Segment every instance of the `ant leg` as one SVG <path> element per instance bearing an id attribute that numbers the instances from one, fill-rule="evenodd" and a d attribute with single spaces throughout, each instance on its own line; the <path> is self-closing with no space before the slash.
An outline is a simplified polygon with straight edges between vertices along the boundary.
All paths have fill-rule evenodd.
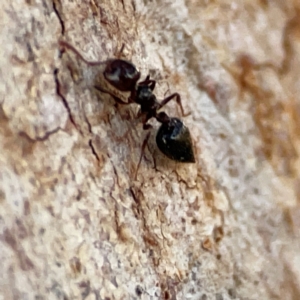
<path id="1" fill-rule="evenodd" d="M 147 123 L 143 124 L 143 128 L 144 130 L 148 130 L 154 127 L 150 124 L 145 124 Z"/>
<path id="2" fill-rule="evenodd" d="M 101 92 L 109 94 L 118 104 L 125 105 L 131 104 L 133 102 L 128 101 L 130 102 L 125 102 L 116 96 L 114 95 L 110 92 L 102 89 L 98 86 L 94 86 L 95 88 L 96 89 Z M 128 100 L 130 100 L 129 98 Z"/>
<path id="3" fill-rule="evenodd" d="M 143 84 L 147 83 L 150 79 L 150 75 L 146 75 L 148 76 L 142 81 L 139 83 Z"/>
<path id="4" fill-rule="evenodd" d="M 150 89 L 153 91 L 155 87 L 156 83 L 156 81 L 155 80 L 151 80 L 150 77 L 150 75 L 146 75 L 148 76 L 145 78 L 146 79 L 138 83 L 140 84 L 137 85 L 149 85 Z"/>
<path id="5" fill-rule="evenodd" d="M 179 94 L 177 93 L 175 93 L 171 95 L 162 100 L 160 104 L 158 109 L 160 109 L 173 99 L 175 98 L 176 101 L 180 108 L 181 112 L 183 116 L 187 116 L 191 114 L 191 112 L 187 113 L 184 113 L 183 107 L 181 102 L 181 98 Z"/>
<path id="6" fill-rule="evenodd" d="M 139 160 L 135 174 L 135 179 L 136 181 L 137 177 L 138 172 L 142 159 L 143 156 L 145 151 L 145 148 L 148 142 L 150 136 L 150 132 L 149 131 L 146 137 L 143 142 L 141 152 L 140 158 Z M 149 124 L 144 124 L 145 127 L 145 125 L 149 125 L 152 126 Z"/>
<path id="7" fill-rule="evenodd" d="M 72 51 L 78 58 L 87 64 L 90 64 L 90 62 L 85 59 L 79 52 L 77 49 L 67 42 L 62 40 L 61 40 L 58 42 L 60 46 L 61 46 L 63 50 L 67 49 Z"/>
<path id="8" fill-rule="evenodd" d="M 148 113 L 149 114 L 145 114 L 144 117 L 143 122 L 142 120 L 143 128 L 144 130 L 148 130 L 154 127 L 150 124 L 147 124 L 148 121 L 153 117 L 154 117 L 153 115 Z"/>
<path id="9" fill-rule="evenodd" d="M 149 87 L 151 90 L 152 92 L 154 90 L 156 83 L 156 81 L 154 80 L 150 80 L 148 81 Z"/>
<path id="10" fill-rule="evenodd" d="M 103 61 L 89 61 L 84 58 L 77 49 L 67 42 L 62 40 L 61 40 L 58 42 L 60 46 L 63 50 L 67 49 L 72 51 L 79 59 L 85 63 L 90 66 L 96 66 L 100 65 L 104 63 Z"/>
<path id="11" fill-rule="evenodd" d="M 149 132 L 144 140 L 142 145 L 142 149 L 139 161 L 137 167 L 135 175 L 135 180 L 137 179 L 137 175 L 139 167 L 141 163 L 142 158 L 144 154 L 146 145 L 147 145 L 150 135 L 150 132 Z M 153 127 L 151 124 L 147 124 L 147 122 L 149 119 L 150 118 L 146 118 L 143 122 L 143 129 L 146 130 L 147 130 Z"/>
<path id="12" fill-rule="evenodd" d="M 166 95 L 170 93 L 170 87 L 169 82 L 166 82 L 168 88 L 166 92 L 164 93 L 164 97 L 166 97 Z"/>

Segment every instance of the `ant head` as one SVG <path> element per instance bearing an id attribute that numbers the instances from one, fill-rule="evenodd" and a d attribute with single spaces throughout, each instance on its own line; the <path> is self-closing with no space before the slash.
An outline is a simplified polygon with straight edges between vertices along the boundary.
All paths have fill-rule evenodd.
<path id="1" fill-rule="evenodd" d="M 104 71 L 104 76 L 107 81 L 118 90 L 123 92 L 130 91 L 134 90 L 136 84 L 140 77 L 140 73 L 135 66 L 130 62 L 125 60 L 119 59 L 108 60 L 106 67 Z"/>
<path id="2" fill-rule="evenodd" d="M 180 119 L 176 118 L 170 118 L 164 122 L 163 122 L 157 133 L 156 138 L 156 142 L 159 149 L 169 158 L 175 161 L 186 163 L 194 163 L 195 159 L 193 149 L 192 141 L 189 129 L 184 125 Z"/>

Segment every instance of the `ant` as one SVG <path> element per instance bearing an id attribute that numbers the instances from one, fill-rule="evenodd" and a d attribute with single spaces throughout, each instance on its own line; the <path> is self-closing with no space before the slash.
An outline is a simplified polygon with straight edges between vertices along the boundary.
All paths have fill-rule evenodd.
<path id="1" fill-rule="evenodd" d="M 121 59 L 109 59 L 103 62 L 90 62 L 84 59 L 82 55 L 71 45 L 64 41 L 59 41 L 61 46 L 70 50 L 75 53 L 78 57 L 88 65 L 93 66 L 103 66 L 103 70 L 97 74 L 97 83 L 94 84 L 94 88 L 102 92 L 107 93 L 112 96 L 117 103 L 124 105 L 135 103 L 140 105 L 140 111 L 139 115 L 143 116 L 143 130 L 151 129 L 153 126 L 147 123 L 151 118 L 155 118 L 161 125 L 156 136 L 156 143 L 161 152 L 172 160 L 184 163 L 194 163 L 195 160 L 190 132 L 180 119 L 168 116 L 165 112 L 157 112 L 164 106 L 173 99 L 175 99 L 180 108 L 183 116 L 185 116 L 179 93 L 174 93 L 159 102 L 153 92 L 157 81 L 150 79 L 149 75 L 142 81 L 138 82 L 141 75 L 134 64 L 129 61 Z M 113 92 L 113 88 L 120 92 L 130 92 L 127 102 L 123 101 Z M 149 132 L 142 145 L 142 154 L 149 138 L 150 134 Z M 137 169 L 138 169 L 142 158 L 141 154 Z"/>

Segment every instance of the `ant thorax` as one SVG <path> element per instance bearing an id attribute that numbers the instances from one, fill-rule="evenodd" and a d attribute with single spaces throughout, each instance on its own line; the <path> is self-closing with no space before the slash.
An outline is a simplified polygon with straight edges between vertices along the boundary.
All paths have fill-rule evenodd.
<path id="1" fill-rule="evenodd" d="M 156 97 L 153 93 L 151 88 L 147 85 L 139 85 L 137 88 L 136 92 L 136 96 L 135 101 L 136 103 L 141 105 L 141 112 L 150 112 L 148 111 L 156 110 L 159 104 L 157 101 Z"/>

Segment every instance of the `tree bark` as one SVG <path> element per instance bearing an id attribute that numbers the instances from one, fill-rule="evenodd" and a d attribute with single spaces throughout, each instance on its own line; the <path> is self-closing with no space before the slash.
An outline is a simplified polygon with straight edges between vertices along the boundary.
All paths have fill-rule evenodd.
<path id="1" fill-rule="evenodd" d="M 28 0 L 20 2 L 1 1 L 0 96 L 0 256 L 2 264 L 0 287 L 0 299 L 263 299 L 300 299 L 300 260 L 299 241 L 300 191 L 299 162 L 300 140 L 299 53 L 300 7 L 297 1 L 181 1 L 149 1 L 109 0 L 97 1 Z M 154 92 L 159 100 L 174 92 L 180 93 L 185 111 L 192 113 L 183 118 L 175 102 L 168 105 L 165 110 L 169 115 L 181 118 L 190 130 L 193 138 L 196 164 L 181 164 L 164 157 L 154 142 L 159 123 L 152 121 L 153 128 L 135 180 L 135 174 L 146 132 L 137 118 L 138 105 L 118 105 L 110 95 L 97 91 L 92 87 L 103 69 L 89 66 L 70 51 L 59 47 L 60 39 L 71 43 L 87 61 L 103 61 L 120 55 L 136 65 L 145 77 L 148 73 L 157 83 Z M 119 93 L 125 100 L 128 95 Z"/>

